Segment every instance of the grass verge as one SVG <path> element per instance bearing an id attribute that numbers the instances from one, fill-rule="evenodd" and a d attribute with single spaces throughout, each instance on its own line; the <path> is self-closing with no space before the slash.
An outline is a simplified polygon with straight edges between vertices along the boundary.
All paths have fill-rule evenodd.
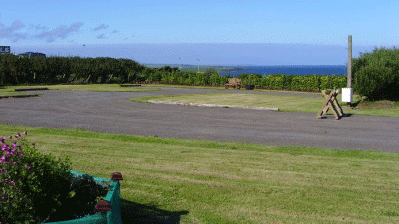
<path id="1" fill-rule="evenodd" d="M 186 85 L 168 84 L 143 84 L 143 86 L 148 87 L 160 87 L 177 88 L 185 88 L 202 89 L 225 89 L 224 86 L 212 86 L 194 85 Z"/>
<path id="2" fill-rule="evenodd" d="M 145 87 L 122 87 L 118 84 L 90 84 L 86 85 L 56 85 L 44 86 L 47 87 L 51 90 L 57 90 L 78 91 L 82 91 L 103 92 L 135 92 L 154 91 L 159 91 L 160 89 L 161 88 L 157 88 L 149 87 L 151 88 Z"/>
<path id="3" fill-rule="evenodd" d="M 46 87 L 50 90 L 55 90 L 76 91 L 80 91 L 103 92 L 135 92 L 156 91 L 160 91 L 160 88 L 151 87 L 122 87 L 118 84 L 90 84 L 86 85 L 53 85 L 37 86 L 41 88 L 46 88 Z M 6 86 L 0 88 L 0 96 L 18 96 L 29 95 L 34 93 L 34 91 L 26 92 L 16 92 L 15 89 L 24 88 L 33 88 L 35 87 L 19 86 Z"/>
<path id="4" fill-rule="evenodd" d="M 29 141 L 36 142 L 39 150 L 57 155 L 70 156 L 74 169 L 101 177 L 109 177 L 110 172 L 119 171 L 124 175 L 121 196 L 124 200 L 122 210 L 124 223 L 138 223 L 150 220 L 160 223 L 167 221 L 171 223 L 340 223 L 344 222 L 357 223 L 399 223 L 399 213 L 397 209 L 399 202 L 398 178 L 399 170 L 399 154 L 370 151 L 349 151 L 312 148 L 269 146 L 255 144 L 235 143 L 224 143 L 195 140 L 187 140 L 108 134 L 79 130 L 66 130 L 0 125 L 2 137 L 28 130 Z"/>
<path id="5" fill-rule="evenodd" d="M 249 93 L 211 93 L 201 94 L 179 95 L 150 96 L 131 99 L 132 101 L 141 102 L 148 102 L 149 100 L 164 101 L 178 101 L 188 103 L 194 103 L 213 104 L 226 105 L 245 106 L 262 107 L 279 108 L 279 111 L 288 112 L 318 113 L 323 106 L 325 99 L 321 93 L 319 98 L 315 98 L 300 96 L 269 94 L 262 94 L 254 92 Z M 391 101 L 369 102 L 361 101 L 360 96 L 355 96 L 354 101 L 359 103 L 357 109 L 352 109 L 344 103 L 340 103 L 343 107 L 344 113 L 349 114 L 376 116 L 399 117 L 399 104 Z M 341 94 L 338 97 L 338 102 L 341 102 Z"/>
<path id="6" fill-rule="evenodd" d="M 0 96 L 20 96 L 29 95 L 33 93 L 26 93 L 16 92 L 13 90 L 17 87 L 4 86 L 6 87 L 0 87 Z"/>

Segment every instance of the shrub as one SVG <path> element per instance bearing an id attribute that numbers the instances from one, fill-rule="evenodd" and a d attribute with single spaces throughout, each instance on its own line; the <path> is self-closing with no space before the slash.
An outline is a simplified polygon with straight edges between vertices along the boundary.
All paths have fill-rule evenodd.
<path id="1" fill-rule="evenodd" d="M 70 180 L 71 176 L 70 169 L 70 164 L 67 158 L 57 158 L 51 155 L 47 155 L 40 152 L 36 149 L 34 145 L 30 144 L 25 140 L 26 132 L 22 135 L 18 134 L 15 137 L 1 138 L 0 165 L 0 223 L 33 223 L 44 222 L 51 214 L 56 212 L 66 201 L 70 196 Z"/>
<path id="2" fill-rule="evenodd" d="M 352 71 L 354 79 L 354 90 L 359 94 L 366 97 L 370 100 L 396 99 L 399 92 L 399 49 L 393 48 L 394 49 L 377 48 L 372 52 L 363 54 L 358 58 L 353 60 L 353 67 Z"/>

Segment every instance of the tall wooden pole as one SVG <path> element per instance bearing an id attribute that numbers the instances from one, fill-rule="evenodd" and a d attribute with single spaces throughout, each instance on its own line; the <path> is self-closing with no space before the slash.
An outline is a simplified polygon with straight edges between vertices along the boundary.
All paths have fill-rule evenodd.
<path id="1" fill-rule="evenodd" d="M 352 88 L 352 35 L 349 35 L 348 38 L 348 57 L 347 74 L 347 88 Z"/>

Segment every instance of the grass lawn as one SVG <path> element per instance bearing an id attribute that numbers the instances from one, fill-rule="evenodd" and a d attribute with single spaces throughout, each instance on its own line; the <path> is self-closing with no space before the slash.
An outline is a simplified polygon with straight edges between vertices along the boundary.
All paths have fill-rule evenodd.
<path id="1" fill-rule="evenodd" d="M 23 88 L 33 88 L 38 87 L 42 88 L 46 87 L 50 90 L 58 90 L 77 91 L 81 91 L 104 92 L 136 92 L 153 91 L 157 91 L 161 90 L 160 88 L 152 87 L 151 86 L 147 87 L 122 87 L 118 84 L 90 84 L 86 85 L 51 85 L 29 86 L 6 86 L 0 88 L 0 96 L 21 95 L 34 94 L 36 91 L 22 92 L 15 92 L 14 89 Z"/>
<path id="2" fill-rule="evenodd" d="M 51 90 L 57 90 L 78 91 L 83 91 L 102 92 L 133 92 L 154 91 L 158 91 L 161 89 L 150 87 L 151 88 L 145 87 L 122 87 L 118 84 L 89 84 L 87 85 L 53 85 L 45 86 L 43 87 L 47 87 Z"/>
<path id="3" fill-rule="evenodd" d="M 27 93 L 19 92 L 15 92 L 14 89 L 19 87 L 11 87 L 7 86 L 5 87 L 0 87 L 0 96 L 14 96 L 29 95 L 33 93 L 31 92 L 32 93 L 25 92 Z"/>
<path id="4" fill-rule="evenodd" d="M 262 94 L 255 92 L 250 92 L 250 93 L 243 91 L 243 93 L 210 93 L 202 94 L 180 95 L 151 96 L 139 98 L 131 99 L 132 101 L 141 102 L 148 102 L 149 100 L 162 101 L 178 101 L 188 103 L 193 103 L 216 104 L 224 105 L 247 106 L 262 107 L 279 108 L 279 111 L 286 112 L 292 112 L 317 113 L 322 107 L 325 99 L 320 92 L 320 98 L 315 98 L 300 96 L 292 96 L 269 94 Z M 343 107 L 344 113 L 351 114 L 377 116 L 399 117 L 399 103 L 388 101 L 379 101 L 381 102 L 367 103 L 362 103 L 358 105 L 358 109 L 353 109 L 346 107 L 345 103 L 341 103 Z M 360 96 L 354 96 L 354 102 L 360 101 Z M 338 102 L 341 102 L 341 95 L 338 95 Z"/>
<path id="5" fill-rule="evenodd" d="M 144 137 L 98 133 L 82 130 L 65 130 L 12 126 L 0 124 L 0 137 L 13 135 L 17 132 L 28 131 L 28 141 L 37 143 L 37 147 L 44 152 L 70 157 L 73 164 L 73 169 L 94 175 L 108 178 L 111 172 L 120 171 L 125 178 L 121 183 L 121 195 L 123 199 L 122 216 L 124 223 L 151 223 L 158 223 L 190 223 L 345 223 L 399 223 L 399 205 L 399 154 L 368 151 L 349 151 L 312 148 L 269 146 L 255 144 L 235 143 L 224 143 L 195 140 L 168 139 L 153 137 Z"/>
<path id="6" fill-rule="evenodd" d="M 185 85 L 167 84 L 143 84 L 144 87 L 160 87 L 177 88 L 190 88 L 211 89 L 225 89 L 224 86 L 211 86 L 193 85 Z"/>

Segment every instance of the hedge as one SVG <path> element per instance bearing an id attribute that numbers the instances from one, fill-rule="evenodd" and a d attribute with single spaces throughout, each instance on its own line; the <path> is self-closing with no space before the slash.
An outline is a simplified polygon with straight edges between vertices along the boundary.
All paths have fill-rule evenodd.
<path id="1" fill-rule="evenodd" d="M 347 76 L 336 76 L 314 75 L 307 75 L 303 76 L 274 74 L 275 75 L 266 75 L 261 78 L 251 79 L 249 75 L 248 78 L 243 80 L 244 85 L 250 84 L 254 84 L 257 88 L 274 89 L 282 90 L 285 89 L 289 90 L 310 91 L 320 91 L 326 89 L 337 89 L 346 87 L 347 81 Z"/>
<path id="2" fill-rule="evenodd" d="M 215 69 L 209 69 L 202 73 L 180 71 L 177 67 L 173 68 L 166 66 L 159 68 L 152 68 L 146 67 L 130 59 L 96 58 L 64 57 L 32 58 L 23 58 L 10 54 L 2 54 L 0 57 L 0 85 L 42 84 L 59 84 L 70 83 L 74 84 L 91 83 L 116 83 L 149 82 L 160 82 L 173 84 L 222 86 L 228 81 L 229 75 L 225 76 L 219 75 Z M 258 88 L 275 89 L 284 89 L 304 91 L 319 91 L 325 89 L 342 88 L 346 86 L 346 76 L 307 75 L 303 76 L 276 74 L 263 76 L 258 74 L 243 74 L 238 77 L 242 79 L 243 85 L 254 85 Z"/>

